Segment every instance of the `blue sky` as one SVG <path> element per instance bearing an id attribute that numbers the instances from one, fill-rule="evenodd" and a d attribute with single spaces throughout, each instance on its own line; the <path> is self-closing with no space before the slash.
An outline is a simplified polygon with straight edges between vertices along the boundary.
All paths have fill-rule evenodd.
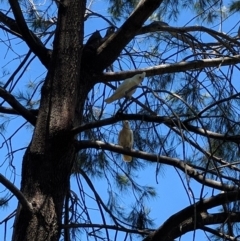
<path id="1" fill-rule="evenodd" d="M 164 166 L 157 178 L 159 183 L 156 183 L 155 169 L 155 165 L 151 165 L 138 173 L 138 179 L 141 184 L 146 185 L 153 186 L 157 189 L 158 197 L 148 203 L 151 208 L 151 216 L 154 220 L 156 227 L 159 227 L 167 218 L 189 205 L 188 195 L 191 193 L 186 193 L 175 169 L 171 167 Z M 20 183 L 22 156 L 25 150 L 14 153 L 14 159 L 6 158 L 7 148 L 5 144 L 0 150 L 0 160 L 7 160 L 0 168 L 1 173 L 3 174 L 19 187 Z M 3 48 L 4 58 L 1 64 L 2 70 L 11 72 L 14 67 L 20 62 L 18 58 L 11 62 L 10 61 L 16 57 L 15 51 L 19 56 L 29 51 L 21 40 L 14 40 L 12 48 L 14 52 L 6 46 Z M 18 86 L 14 89 L 13 93 L 17 93 L 24 90 L 29 81 L 36 82 L 44 78 L 45 68 L 40 65 L 38 60 L 34 60 L 33 64 L 27 68 Z M 27 124 L 19 131 L 8 145 L 14 150 L 21 148 L 26 147 L 31 139 L 32 127 Z M 85 34 L 87 36 L 97 30 L 105 29 L 108 25 L 107 23 L 98 19 L 92 19 L 87 24 Z M 195 21 L 193 14 L 189 12 L 185 12 L 185 14 L 176 22 L 171 23 L 172 26 L 180 27 L 186 24 L 191 25 L 200 24 Z M 19 127 L 25 122 L 22 117 L 14 117 L 13 121 L 7 125 L 7 130 L 4 134 L 5 138 L 9 138 L 15 131 Z M 237 31 L 239 22 L 232 22 L 237 20 L 233 18 L 224 23 L 220 28 L 218 23 L 213 29 L 220 30 L 227 33 L 230 31 L 232 33 Z M 16 200 L 14 199 L 9 202 L 9 208 L 1 209 L 0 217 L 0 221 L 10 214 L 16 206 Z M 97 180 L 94 183 L 95 187 L 99 192 L 106 202 L 106 182 Z M 105 15 L 106 9 L 106 5 L 101 1 L 93 2 L 92 10 Z M 189 184 L 194 193 L 195 198 L 199 196 L 201 185 L 197 184 L 194 180 L 190 180 Z M 105 105 L 104 113 L 106 117 L 111 116 L 114 112 L 113 105 Z M 0 34 L 0 41 L 5 41 L 13 36 L 8 36 L 1 31 Z M 122 199 L 122 205 L 129 205 L 128 195 L 126 194 Z M 8 236 L 6 240 L 10 240 L 11 234 L 11 224 L 9 223 L 7 227 L 8 231 Z M 193 233 L 190 233 L 181 240 L 191 240 Z M 201 232 L 197 232 L 197 240 L 201 240 L 204 236 Z M 77 193 L 76 184 L 72 177 L 72 187 Z M 0 225 L 0 234 L 4 234 L 4 225 Z M 9 165 L 12 160 L 16 169 L 11 168 Z M 4 81 L 10 76 L 1 76 L 0 79 Z M 207 195 L 211 194 L 210 190 L 206 189 L 204 193 Z M 180 173 L 185 183 L 187 183 L 183 173 Z M 142 85 L 149 83 L 146 77 Z M 138 90 L 134 96 L 137 96 L 142 90 Z M 86 189 L 89 195 L 93 195 L 90 190 Z M 0 144 L 4 141 L 0 135 Z M 146 162 L 142 160 L 133 159 L 135 161 Z M 119 122 L 116 131 L 121 127 Z M 0 185 L 0 191 L 5 189 Z M 105 30 L 100 33 L 104 36 Z M 98 218 L 94 222 L 99 223 Z M 90 203 L 90 198 L 89 205 L 95 205 Z M 129 165 L 125 163 L 121 165 Z M 133 66 L 128 67 L 133 69 Z M 239 89 L 239 82 L 237 86 Z M 138 67 L 147 67 L 143 66 Z"/>

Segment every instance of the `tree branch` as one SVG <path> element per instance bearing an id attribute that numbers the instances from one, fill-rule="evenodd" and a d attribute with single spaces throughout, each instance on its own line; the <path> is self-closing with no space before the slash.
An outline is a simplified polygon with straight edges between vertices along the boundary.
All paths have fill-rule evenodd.
<path id="1" fill-rule="evenodd" d="M 235 201 L 240 200 L 240 195 L 239 197 L 238 191 L 231 191 L 233 192 L 222 193 L 210 198 L 203 200 L 191 205 L 177 213 L 173 215 L 161 226 L 155 231 L 143 240 L 146 241 L 159 241 L 157 240 L 166 241 L 171 241 L 176 238 L 185 233 L 202 227 L 206 225 L 221 223 L 227 220 L 232 221 L 240 221 L 240 215 L 236 213 L 221 213 L 212 215 L 207 213 L 206 210 L 216 207 L 225 203 L 229 203 Z"/>
<path id="2" fill-rule="evenodd" d="M 171 241 L 184 234 L 188 232 L 193 231 L 199 229 L 204 229 L 204 225 L 208 225 L 221 224 L 226 222 L 226 221 L 231 223 L 240 221 L 240 214 L 239 212 L 219 213 L 210 214 L 206 212 L 200 212 L 202 213 L 197 213 L 196 217 L 192 212 L 192 216 L 182 222 L 177 224 L 177 226 L 173 226 L 171 230 L 167 234 L 166 232 L 163 238 L 161 235 L 161 241 Z M 157 240 L 155 241 L 160 240 L 153 236 L 152 236 L 150 240 L 152 241 Z M 218 232 L 219 233 L 215 235 L 221 236 L 223 236 L 226 238 L 227 235 L 222 234 L 222 235 Z M 230 241 L 234 238 L 230 236 Z M 147 238 L 143 241 L 148 241 L 149 239 Z"/>
<path id="3" fill-rule="evenodd" d="M 68 225 L 62 225 L 61 228 L 90 228 L 109 229 L 119 231 L 135 234 L 147 235 L 151 232 L 148 230 L 140 230 L 128 229 L 123 227 L 115 226 L 117 225 L 112 225 L 94 224 L 88 224 L 82 223 L 78 224 L 72 223 Z"/>
<path id="4" fill-rule="evenodd" d="M 114 80 L 115 81 L 125 79 L 133 76 L 134 75 L 139 74 L 143 72 L 146 72 L 146 76 L 152 76 L 166 74 L 174 73 L 183 72 L 190 70 L 194 70 L 203 69 L 209 67 L 218 67 L 229 65 L 234 65 L 240 63 L 240 55 L 235 55 L 231 57 L 226 57 L 224 56 L 220 58 L 208 59 L 197 60 L 189 61 L 183 61 L 173 64 L 165 64 L 157 65 L 152 67 L 139 69 L 135 70 L 116 72 L 107 72 L 101 75 L 99 75 L 99 82 L 106 82 Z"/>
<path id="5" fill-rule="evenodd" d="M 24 208 L 29 211 L 32 211 L 32 207 L 31 205 L 27 200 L 20 190 L 8 180 L 1 174 L 0 175 L 0 183 L 1 183 L 10 191 L 14 194 L 19 201 L 23 207 Z"/>
<path id="6" fill-rule="evenodd" d="M 136 120 L 154 123 L 164 124 L 171 127 L 180 128 L 183 130 L 191 131 L 192 132 L 199 135 L 219 140 L 230 141 L 236 143 L 240 143 L 240 137 L 239 135 L 231 136 L 225 134 L 221 134 L 197 127 L 187 123 L 183 122 L 178 119 L 174 119 L 170 117 L 164 116 L 143 115 L 139 114 L 118 114 L 113 117 L 98 121 L 85 124 L 80 126 L 73 129 L 72 130 L 72 134 L 77 134 L 84 130 L 101 127 L 105 125 L 113 124 L 122 120 Z"/>
<path id="7" fill-rule="evenodd" d="M 124 23 L 118 30 L 118 31 L 111 35 L 97 50 L 97 55 L 95 63 L 95 68 L 101 71 L 107 67 L 118 57 L 122 50 L 133 38 L 138 32 L 141 28 L 144 23 L 151 14 L 159 7 L 163 0 L 141 0 L 135 9 L 129 17 Z"/>
<path id="8" fill-rule="evenodd" d="M 36 117 L 29 111 L 17 101 L 14 97 L 14 96 L 7 92 L 4 88 L 0 87 L 0 97 L 1 97 L 6 101 L 7 101 L 9 105 L 13 107 L 16 112 L 17 112 L 24 118 L 34 126 L 35 126 L 36 122 Z"/>
<path id="9" fill-rule="evenodd" d="M 18 115 L 22 115 L 14 109 L 6 107 L 4 107 L 0 106 L 0 113 L 7 114 Z M 37 116 L 38 112 L 38 109 L 29 109 L 28 111 L 33 115 Z"/>
<path id="10" fill-rule="evenodd" d="M 90 148 L 101 149 L 111 151 L 122 154 L 130 155 L 134 157 L 143 159 L 147 160 L 151 162 L 164 164 L 172 166 L 177 168 L 191 177 L 198 182 L 205 185 L 209 187 L 215 188 L 219 190 L 227 191 L 231 191 L 239 188 L 237 187 L 239 186 L 230 185 L 219 182 L 214 180 L 208 179 L 203 175 L 197 171 L 192 167 L 190 165 L 186 164 L 186 161 L 175 158 L 171 158 L 166 156 L 162 156 L 148 153 L 147 152 L 131 150 L 127 150 L 122 147 L 121 146 L 108 143 L 105 143 L 101 141 L 76 141 L 75 143 L 75 147 L 77 151 L 81 150 L 82 149 Z"/>
<path id="11" fill-rule="evenodd" d="M 222 224 L 228 222 L 232 223 L 235 222 L 239 222 L 240 220 L 240 213 L 238 212 L 218 213 L 210 214 L 206 212 L 201 212 L 203 213 L 197 213 L 196 217 L 193 216 L 181 223 L 176 227 L 172 228 L 170 236 L 176 238 L 190 231 L 203 228 L 205 225 Z"/>
<path id="12" fill-rule="evenodd" d="M 193 44 L 193 42 L 186 38 L 187 37 L 182 35 L 185 33 L 194 32 L 203 32 L 207 33 L 217 40 L 220 38 L 225 42 L 227 42 L 232 43 L 239 47 L 239 41 L 235 38 L 228 36 L 228 35 L 221 32 L 216 31 L 212 29 L 201 26 L 196 26 L 178 27 L 174 27 L 170 26 L 166 23 L 161 21 L 154 21 L 150 24 L 144 26 L 139 30 L 138 35 L 143 34 L 160 31 L 168 32 L 174 37 L 184 42 L 190 46 L 191 48 Z M 194 48 L 199 47 L 197 43 L 194 43 L 194 44 Z M 202 46 L 210 46 L 209 44 L 203 43 Z M 218 43 L 214 43 L 215 46 L 215 44 L 220 45 L 219 41 Z"/>
<path id="13" fill-rule="evenodd" d="M 23 36 L 22 36 L 17 24 L 16 25 L 16 21 L 15 21 L 11 18 L 5 15 L 5 14 L 0 11 L 0 22 L 1 22 L 7 26 L 11 31 L 10 32 L 14 35 L 22 39 L 23 39 Z"/>
<path id="14" fill-rule="evenodd" d="M 238 241 L 240 240 L 235 238 L 237 237 L 233 237 L 229 235 L 223 233 L 214 229 L 207 227 L 203 227 L 200 229 L 206 232 L 210 233 L 223 239 L 223 240 Z"/>
<path id="15" fill-rule="evenodd" d="M 45 47 L 38 37 L 31 31 L 28 28 L 23 15 L 18 1 L 14 0 L 9 0 L 14 16 L 16 20 L 16 25 L 18 28 L 20 33 L 23 37 L 24 40 L 33 53 L 37 55 L 39 59 L 46 68 L 48 68 L 51 56 L 51 51 Z M 12 26 L 16 27 L 13 25 L 12 25 Z"/>

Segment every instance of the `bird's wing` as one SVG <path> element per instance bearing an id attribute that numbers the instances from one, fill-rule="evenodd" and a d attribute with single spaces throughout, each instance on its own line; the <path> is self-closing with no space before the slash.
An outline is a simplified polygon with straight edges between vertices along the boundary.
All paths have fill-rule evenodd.
<path id="1" fill-rule="evenodd" d="M 123 134 L 123 130 L 124 129 L 120 130 L 118 137 L 118 144 L 122 146 L 123 146 L 124 143 L 123 142 L 124 138 L 123 137 L 124 132 Z"/>
<path id="2" fill-rule="evenodd" d="M 128 97 L 131 97 L 134 92 L 135 94 L 136 88 L 132 90 L 129 93 L 126 92 L 135 86 L 139 85 L 143 80 L 146 74 L 144 71 L 142 74 L 138 74 L 130 78 L 124 80 L 124 81 L 116 90 L 113 94 L 113 95 L 106 99 L 105 98 L 105 102 L 110 103 L 118 99 L 120 99 L 124 97 L 126 93 Z"/>
<path id="3" fill-rule="evenodd" d="M 112 96 L 111 96 L 105 100 L 105 102 L 110 103 L 118 99 L 120 99 L 124 97 L 125 95 L 126 90 L 130 89 L 128 88 L 129 84 L 129 80 L 127 78 L 115 91 Z"/>
<path id="4" fill-rule="evenodd" d="M 122 140 L 121 142 L 122 138 L 122 130 L 120 130 L 118 134 L 118 145 L 122 146 L 120 145 L 122 145 Z"/>
<path id="5" fill-rule="evenodd" d="M 126 148 L 126 147 L 131 148 L 132 139 L 133 139 L 132 131 L 126 128 L 124 128 L 119 132 L 119 136 L 118 140 L 119 144 L 120 145 Z"/>
<path id="6" fill-rule="evenodd" d="M 118 144 L 125 148 L 129 148 L 131 149 L 133 145 L 133 132 L 130 128 L 129 122 L 127 121 L 123 121 L 123 127 L 121 131 L 119 132 L 118 139 Z M 132 161 L 132 157 L 127 155 L 122 155 L 123 160 L 127 162 L 131 162 Z"/>
<path id="7" fill-rule="evenodd" d="M 131 149 L 133 146 L 134 139 L 133 132 L 130 128 L 130 145 L 129 145 Z"/>
<path id="8" fill-rule="evenodd" d="M 129 129 L 124 128 L 119 132 L 118 141 L 119 145 L 125 148 L 127 147 L 131 148 L 132 139 L 131 132 L 133 131 L 129 132 Z M 122 155 L 123 160 L 127 162 L 131 162 L 132 161 L 132 157 L 127 155 L 122 154 L 124 155 Z"/>

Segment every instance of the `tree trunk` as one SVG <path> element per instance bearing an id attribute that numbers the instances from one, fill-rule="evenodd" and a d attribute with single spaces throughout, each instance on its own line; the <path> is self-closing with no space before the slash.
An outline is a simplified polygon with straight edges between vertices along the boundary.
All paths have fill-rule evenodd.
<path id="1" fill-rule="evenodd" d="M 36 125 L 32 140 L 23 158 L 21 190 L 29 202 L 32 206 L 32 211 L 25 210 L 19 205 L 14 225 L 12 241 L 35 241 L 59 240 L 60 234 L 60 228 L 64 198 L 68 190 L 68 184 L 73 163 L 75 158 L 74 139 L 70 132 L 74 125 L 81 122 L 84 102 L 92 85 L 80 72 L 80 65 L 83 37 L 83 19 L 85 11 L 86 1 L 82 0 L 74 1 L 69 0 L 59 1 L 59 6 L 58 23 L 53 48 L 53 52 L 52 57 L 45 82 L 42 88 L 42 93 L 40 106 Z"/>

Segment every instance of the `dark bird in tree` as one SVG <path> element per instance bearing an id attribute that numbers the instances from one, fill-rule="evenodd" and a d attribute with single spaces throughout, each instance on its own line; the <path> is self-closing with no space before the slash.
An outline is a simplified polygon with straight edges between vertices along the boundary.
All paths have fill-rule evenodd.
<path id="1" fill-rule="evenodd" d="M 103 39 L 99 31 L 97 29 L 89 38 L 86 43 L 83 49 L 83 54 L 84 64 L 89 65 L 94 57 L 96 53 L 97 48 L 101 45 Z"/>
<path id="2" fill-rule="evenodd" d="M 86 43 L 85 46 L 95 46 L 99 45 L 100 41 L 101 43 L 102 37 L 99 31 L 97 29 L 89 38 Z"/>

